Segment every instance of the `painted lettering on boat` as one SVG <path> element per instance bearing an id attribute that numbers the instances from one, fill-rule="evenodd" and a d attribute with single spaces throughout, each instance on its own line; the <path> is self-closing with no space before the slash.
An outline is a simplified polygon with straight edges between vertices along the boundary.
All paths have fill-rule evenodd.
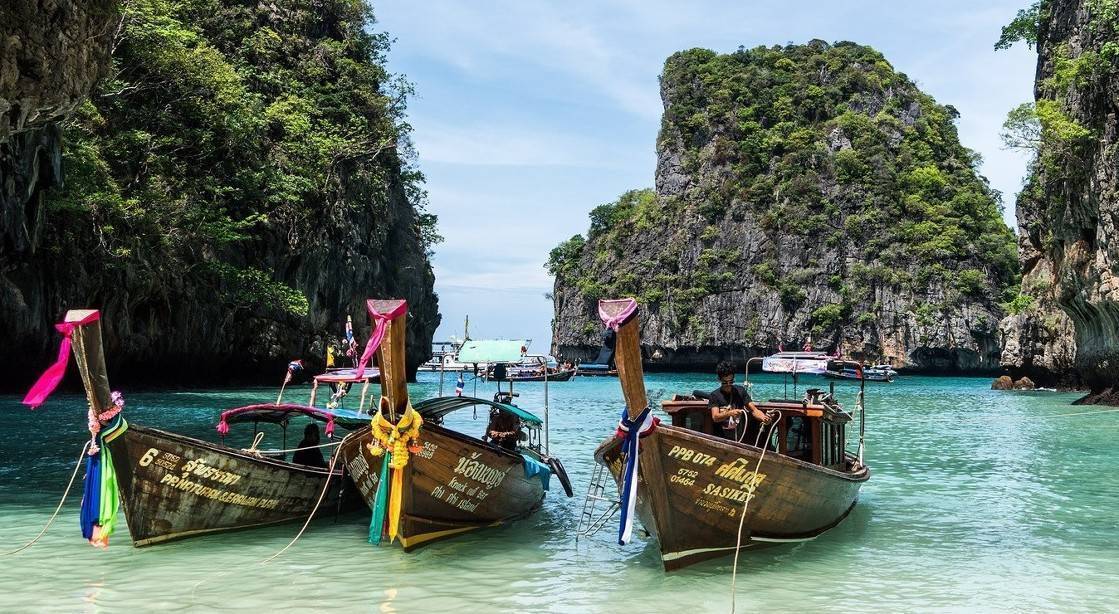
<path id="1" fill-rule="evenodd" d="M 693 486 L 698 475 L 698 471 L 682 468 L 675 474 L 670 477 L 670 482 L 689 486 Z"/>
<path id="2" fill-rule="evenodd" d="M 482 453 L 473 452 L 469 458 L 464 456 L 459 458 L 457 465 L 454 470 L 454 473 L 462 475 L 467 478 L 480 482 L 485 485 L 487 489 L 491 489 L 501 484 L 505 478 L 508 470 L 503 471 L 494 468 L 478 460 Z"/>
<path id="3" fill-rule="evenodd" d="M 701 498 L 695 500 L 695 504 L 699 507 L 727 515 L 733 517 L 737 514 L 736 508 L 719 502 Z"/>
<path id="4" fill-rule="evenodd" d="M 715 457 L 704 453 L 698 452 L 682 446 L 672 446 L 672 448 L 668 454 L 669 458 L 674 458 L 685 462 L 689 462 L 703 466 L 711 467 L 718 461 Z"/>
<path id="5" fill-rule="evenodd" d="M 214 481 L 224 485 L 232 485 L 237 483 L 242 479 L 242 475 L 218 469 L 208 465 L 206 460 L 201 459 L 197 460 L 190 460 L 181 468 L 183 480 L 192 474 L 197 477 Z"/>
<path id="6" fill-rule="evenodd" d="M 379 475 L 375 474 L 371 471 L 368 463 L 363 455 L 357 454 L 347 462 L 347 468 L 354 482 L 366 500 L 372 500 L 374 494 L 379 480 Z"/>
<path id="7" fill-rule="evenodd" d="M 434 455 L 435 451 L 438 449 L 438 445 L 431 442 L 425 441 L 421 450 L 415 454 L 418 458 L 431 459 Z"/>
<path id="8" fill-rule="evenodd" d="M 263 509 L 276 509 L 280 503 L 279 499 L 264 498 L 248 496 L 212 487 L 170 474 L 165 474 L 159 483 L 187 493 L 230 504 Z"/>
<path id="9" fill-rule="evenodd" d="M 723 464 L 716 470 L 715 475 L 744 485 L 748 490 L 752 490 L 762 483 L 762 481 L 766 478 L 766 474 L 757 473 L 752 469 L 750 459 L 739 457 L 732 462 Z"/>
<path id="10" fill-rule="evenodd" d="M 213 481 L 223 485 L 232 485 L 238 483 L 244 477 L 239 474 L 222 470 L 209 465 L 206 460 L 189 460 L 179 468 L 179 464 L 183 459 L 176 455 L 168 453 L 153 447 L 148 449 L 141 457 L 138 462 L 140 467 L 148 467 L 152 465 L 171 471 L 182 471 L 179 479 L 184 480 L 192 476 Z"/>
<path id="11" fill-rule="evenodd" d="M 713 495 L 736 502 L 745 502 L 747 498 L 751 495 L 754 489 L 753 487 L 745 488 L 740 488 L 721 486 L 710 483 L 703 489 L 703 494 Z"/>

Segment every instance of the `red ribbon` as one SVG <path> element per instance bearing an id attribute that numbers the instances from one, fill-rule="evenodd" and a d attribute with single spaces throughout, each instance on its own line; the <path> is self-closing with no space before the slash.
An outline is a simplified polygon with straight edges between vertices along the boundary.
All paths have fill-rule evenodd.
<path id="1" fill-rule="evenodd" d="M 387 322 L 407 312 L 407 302 L 403 301 L 394 309 L 386 313 L 381 313 L 372 308 L 372 301 L 368 301 L 367 306 L 368 313 L 375 323 L 373 330 L 361 357 L 359 364 L 354 373 L 355 377 L 359 378 L 363 376 L 366 367 L 383 340 L 387 327 Z"/>
<path id="2" fill-rule="evenodd" d="M 72 322 L 63 322 L 55 325 L 56 330 L 64 335 L 56 362 L 46 369 L 27 394 L 22 402 L 34 409 L 43 404 L 56 388 L 63 378 L 68 364 L 70 354 L 72 333 L 80 326 L 86 325 L 99 319 L 100 312 L 95 310 L 80 321 Z"/>

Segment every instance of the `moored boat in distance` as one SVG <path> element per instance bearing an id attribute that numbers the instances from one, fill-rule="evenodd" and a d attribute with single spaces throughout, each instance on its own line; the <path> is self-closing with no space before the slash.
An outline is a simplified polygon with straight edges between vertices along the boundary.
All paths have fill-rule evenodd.
<path id="1" fill-rule="evenodd" d="M 96 449 L 87 478 L 106 484 L 93 496 L 88 483 L 86 499 L 100 497 L 100 523 L 95 510 L 92 523 L 100 528 L 90 542 L 105 546 L 115 520 L 118 494 L 134 546 L 144 546 L 185 537 L 307 519 L 330 481 L 326 502 L 342 497 L 337 504 L 350 507 L 361 502 L 355 497 L 343 498 L 344 483 L 340 469 L 297 464 L 252 448 L 244 450 L 126 422 L 120 393 L 110 391 L 101 340 L 100 315 L 96 310 L 73 310 L 67 313 L 63 326 L 71 330 L 73 354 L 79 368 L 90 408 L 91 449 Z M 277 403 L 242 407 L 224 413 L 218 429 L 224 436 L 230 422 L 265 422 L 284 423 L 301 416 L 326 423 L 330 432 L 334 427 L 359 428 L 367 420 L 356 413 Z M 321 509 L 334 511 L 338 506 L 329 503 Z M 83 528 L 87 528 L 85 510 L 83 506 Z"/>
<path id="2" fill-rule="evenodd" d="M 630 541 L 635 516 L 659 544 L 663 566 L 667 571 L 766 544 L 810 540 L 842 521 L 854 506 L 861 486 L 871 475 L 862 460 L 862 435 L 857 453 L 847 452 L 844 439 L 853 414 L 843 410 L 831 393 L 809 388 L 803 398 L 755 402 L 759 408 L 771 416 L 772 424 L 762 428 L 755 443 L 716 436 L 707 401 L 679 396 L 662 404 L 672 422 L 669 426 L 652 417 L 642 375 L 636 300 L 600 301 L 600 313 L 605 323 L 618 331 L 616 361 L 626 406 L 618 434 L 602 442 L 594 453 L 596 461 L 613 475 L 621 494 L 619 544 Z M 768 362 L 768 370 L 790 369 L 795 374 L 806 357 L 785 356 Z M 862 413 L 861 392 L 857 406 Z"/>
<path id="3" fill-rule="evenodd" d="M 888 365 L 864 366 L 857 362 L 851 361 L 831 360 L 824 374 L 826 378 L 865 381 L 892 382 L 897 372 Z"/>
<path id="4" fill-rule="evenodd" d="M 377 358 L 381 368 L 382 397 L 372 425 L 354 433 L 339 449 L 349 474 L 373 512 L 369 537 L 374 544 L 399 538 L 405 551 L 484 527 L 495 526 L 526 517 L 539 509 L 554 473 L 570 496 L 570 486 L 561 463 L 548 455 L 547 422 L 511 403 L 512 395 L 489 401 L 465 396 L 439 397 L 411 405 L 405 379 L 405 333 L 407 304 L 400 300 L 385 301 L 369 300 L 370 317 L 386 322 L 387 332 Z M 443 426 L 443 419 L 448 413 L 481 406 L 489 411 L 491 417 L 486 438 L 475 437 Z M 519 346 L 510 360 L 502 356 L 466 355 L 473 362 L 495 362 L 519 359 Z"/>

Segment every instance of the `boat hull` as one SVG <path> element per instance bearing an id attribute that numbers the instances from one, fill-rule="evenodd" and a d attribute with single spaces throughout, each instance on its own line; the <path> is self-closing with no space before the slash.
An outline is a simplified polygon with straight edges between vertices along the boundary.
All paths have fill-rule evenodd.
<path id="1" fill-rule="evenodd" d="M 749 491 L 754 490 L 743 523 L 741 545 L 744 550 L 768 543 L 810 540 L 842 521 L 855 504 L 860 487 L 870 476 L 866 468 L 850 473 L 835 471 L 769 452 L 754 475 L 761 449 L 675 427 L 662 425 L 641 441 L 637 515 L 647 530 L 659 541 L 663 565 L 668 572 L 708 559 L 735 553 L 741 513 Z M 623 469 L 621 440 L 612 438 L 599 445 L 594 456 L 620 481 Z"/>
<path id="2" fill-rule="evenodd" d="M 325 470 L 252 455 L 227 447 L 155 429 L 130 425 L 123 434 L 108 444 L 121 493 L 122 504 L 133 543 L 139 547 L 196 535 L 247 528 L 305 519 L 310 515 L 330 474 Z M 357 509 L 351 488 L 347 488 L 339 470 L 335 475 L 318 513 L 333 513 L 340 509 Z"/>
<path id="3" fill-rule="evenodd" d="M 484 527 L 495 526 L 528 516 L 540 508 L 544 498 L 544 490 L 539 478 L 526 478 L 522 457 L 436 425 L 424 424 L 420 438 L 422 450 L 410 455 L 403 478 L 405 489 L 398 537 L 405 551 Z M 374 438 L 367 428 L 356 432 L 339 450 L 348 472 L 362 497 L 372 509 L 377 491 L 383 456 L 374 456 L 368 449 Z"/>

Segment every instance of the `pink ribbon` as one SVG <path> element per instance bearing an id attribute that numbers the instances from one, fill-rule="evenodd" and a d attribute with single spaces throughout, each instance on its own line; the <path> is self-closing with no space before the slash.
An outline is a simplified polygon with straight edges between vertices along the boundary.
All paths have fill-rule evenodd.
<path id="1" fill-rule="evenodd" d="M 637 309 L 637 299 L 629 298 L 624 299 L 602 300 L 599 301 L 599 315 L 604 324 L 616 332 L 622 324 L 630 318 Z M 608 305 L 624 304 L 624 308 L 617 314 L 612 316 L 605 310 Z"/>
<path id="2" fill-rule="evenodd" d="M 407 301 L 401 301 L 398 306 L 386 313 L 380 313 L 374 309 L 372 299 L 367 304 L 367 311 L 375 323 L 374 328 L 363 352 L 358 366 L 353 374 L 357 378 L 363 377 L 365 369 L 373 355 L 382 343 L 387 327 L 387 322 L 407 312 Z"/>
<path id="3" fill-rule="evenodd" d="M 63 337 L 56 362 L 46 369 L 27 394 L 22 402 L 34 409 L 43 404 L 56 388 L 63 378 L 68 364 L 71 347 L 71 339 L 73 332 L 80 326 L 88 324 L 99 319 L 100 313 L 95 310 L 78 322 L 63 322 L 55 325 L 56 330 L 63 334 Z"/>

